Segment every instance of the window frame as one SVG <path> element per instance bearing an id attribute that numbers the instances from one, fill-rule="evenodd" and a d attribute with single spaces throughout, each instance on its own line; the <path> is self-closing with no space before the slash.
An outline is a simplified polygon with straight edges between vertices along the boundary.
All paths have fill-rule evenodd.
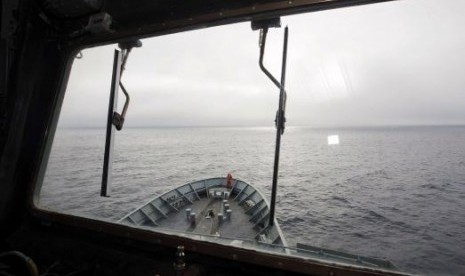
<path id="1" fill-rule="evenodd" d="M 51 115 L 45 128 L 44 141 L 39 150 L 40 154 L 33 177 L 29 190 L 28 207 L 34 219 L 38 220 L 40 224 L 52 228 L 81 229 L 90 234 L 108 235 L 111 239 L 117 239 L 129 244 L 135 241 L 150 245 L 176 248 L 180 243 L 189 251 L 221 258 L 300 273 L 310 273 L 318 275 L 352 275 L 370 275 L 382 273 L 386 275 L 409 275 L 405 273 L 338 263 L 330 263 L 315 259 L 305 259 L 301 257 L 280 255 L 272 252 L 260 252 L 250 249 L 228 246 L 209 241 L 202 241 L 178 235 L 124 225 L 113 222 L 88 218 L 42 209 L 38 204 L 40 194 L 51 151 L 71 70 L 75 56 L 83 49 L 115 43 L 125 38 L 139 38 L 154 37 L 182 31 L 188 31 L 203 27 L 219 26 L 225 24 L 249 21 L 252 16 L 279 16 L 297 13 L 323 10 L 370 3 L 385 2 L 391 0 L 378 0 L 374 1 L 358 0 L 335 0 L 331 1 L 305 0 L 301 6 L 291 7 L 288 1 L 265 3 L 261 9 L 256 7 L 247 7 L 236 10 L 227 15 L 221 14 L 205 14 L 194 21 L 189 18 L 185 18 L 143 27 L 130 27 L 120 33 L 87 38 L 79 41 L 70 41 L 63 45 L 64 58 L 60 68 L 59 78 L 53 101 L 50 106 Z"/>

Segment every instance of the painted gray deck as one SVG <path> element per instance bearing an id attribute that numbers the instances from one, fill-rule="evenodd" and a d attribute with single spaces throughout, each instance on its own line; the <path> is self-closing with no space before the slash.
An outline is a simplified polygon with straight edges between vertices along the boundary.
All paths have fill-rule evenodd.
<path id="1" fill-rule="evenodd" d="M 213 178 L 190 183 L 181 186 L 153 199 L 121 219 L 121 223 L 132 225 L 155 227 L 181 232 L 222 237 L 231 239 L 246 240 L 279 245 L 286 245 L 276 221 L 273 226 L 268 226 L 269 208 L 268 203 L 261 193 L 254 187 L 242 181 L 235 179 L 232 183 L 232 187 L 226 187 L 226 178 Z M 232 212 L 230 219 L 224 219 L 221 224 L 217 215 L 225 212 L 223 205 L 223 199 L 210 198 L 208 192 L 214 189 L 222 189 L 229 193 L 228 203 Z M 195 214 L 195 223 L 191 223 L 187 218 L 186 211 L 190 207 Z M 209 211 L 213 211 L 213 216 L 208 215 Z"/>
<path id="2" fill-rule="evenodd" d="M 222 200 L 218 199 L 213 199 L 202 197 L 201 200 L 194 201 L 192 204 L 187 204 L 179 212 L 171 214 L 168 218 L 160 221 L 159 223 L 159 227 L 186 232 L 192 232 L 198 234 L 219 235 L 220 237 L 224 237 L 236 239 L 254 239 L 257 234 L 257 231 L 253 230 L 254 223 L 250 222 L 250 216 L 245 213 L 245 209 L 235 201 L 230 199 L 228 202 L 232 211 L 231 220 L 225 220 L 220 225 L 219 223 L 217 214 L 222 212 Z M 184 209 L 189 208 L 198 215 L 196 217 L 196 222 L 194 226 L 188 221 Z M 206 218 L 208 210 L 213 210 L 215 215 L 210 218 Z"/>

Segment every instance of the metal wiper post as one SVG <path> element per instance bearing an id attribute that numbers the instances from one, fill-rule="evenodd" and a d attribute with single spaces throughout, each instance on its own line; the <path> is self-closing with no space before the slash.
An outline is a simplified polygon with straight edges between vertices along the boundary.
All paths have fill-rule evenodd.
<path id="1" fill-rule="evenodd" d="M 279 167 L 281 136 L 284 132 L 285 124 L 285 108 L 287 95 L 285 89 L 285 82 L 286 70 L 287 56 L 288 26 L 285 27 L 282 64 L 281 82 L 278 82 L 276 78 L 264 67 L 263 61 L 265 49 L 267 32 L 269 26 L 275 27 L 280 25 L 279 19 L 273 19 L 269 20 L 265 20 L 257 22 L 252 22 L 252 29 L 261 29 L 260 38 L 260 52 L 259 65 L 261 69 L 265 74 L 280 90 L 279 105 L 276 117 L 276 125 L 277 129 L 276 138 L 276 143 L 274 163 L 273 177 L 270 210 L 269 221 L 268 226 L 274 226 L 275 208 L 276 198 Z"/>
<path id="2" fill-rule="evenodd" d="M 142 45 L 141 40 L 128 40 L 118 44 L 121 51 L 115 49 L 110 97 L 107 121 L 106 139 L 104 156 L 104 160 L 100 195 L 103 197 L 109 197 L 110 193 L 111 176 L 113 149 L 115 130 L 120 131 L 123 126 L 130 99 L 129 95 L 121 81 L 122 74 L 123 74 L 128 57 L 133 47 L 141 47 Z M 124 106 L 120 115 L 117 111 L 118 93 L 118 87 L 120 87 L 126 98 Z"/>
<path id="3" fill-rule="evenodd" d="M 118 87 L 120 80 L 122 57 L 122 53 L 118 50 L 115 49 L 111 87 L 108 114 L 107 120 L 106 139 L 104 157 L 103 171 L 102 178 L 101 191 L 100 195 L 104 197 L 108 197 L 110 193 L 111 173 L 112 165 L 113 145 L 115 130 L 115 128 L 113 124 L 114 116 L 117 106 L 118 91 Z"/>

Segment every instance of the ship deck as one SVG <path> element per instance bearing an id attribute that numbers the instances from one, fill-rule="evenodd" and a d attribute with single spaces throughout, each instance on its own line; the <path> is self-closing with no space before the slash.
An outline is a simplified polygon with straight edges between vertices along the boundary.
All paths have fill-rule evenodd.
<path id="1" fill-rule="evenodd" d="M 185 232 L 189 232 L 197 234 L 210 235 L 219 235 L 221 237 L 225 237 L 234 239 L 249 240 L 253 239 L 258 234 L 253 228 L 254 224 L 250 220 L 250 216 L 246 214 L 244 208 L 235 201 L 233 200 L 228 200 L 228 203 L 232 212 L 230 219 L 224 219 L 222 223 L 219 222 L 218 214 L 223 212 L 223 203 L 221 199 L 217 199 L 204 197 L 185 206 L 184 209 L 191 208 L 197 215 L 194 223 L 191 223 L 188 219 L 185 210 L 179 210 L 179 212 L 173 213 L 167 218 L 161 221 L 159 227 Z M 213 211 L 213 216 L 208 216 L 209 210 Z"/>
<path id="2" fill-rule="evenodd" d="M 270 244 L 286 245 L 278 225 L 268 225 L 269 211 L 268 203 L 261 193 L 251 185 L 236 179 L 228 186 L 225 178 L 212 178 L 189 183 L 178 187 L 162 195 L 158 196 L 121 219 L 124 224 L 161 228 L 178 232 L 221 237 L 231 239 L 254 241 Z"/>

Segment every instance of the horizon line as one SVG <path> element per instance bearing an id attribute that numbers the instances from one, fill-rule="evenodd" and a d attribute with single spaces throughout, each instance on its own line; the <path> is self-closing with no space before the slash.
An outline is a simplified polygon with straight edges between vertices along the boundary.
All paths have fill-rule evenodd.
<path id="1" fill-rule="evenodd" d="M 290 125 L 285 128 L 312 128 L 316 129 L 337 128 L 377 128 L 382 127 L 386 128 L 393 127 L 461 127 L 465 126 L 465 124 L 451 124 L 448 123 L 444 124 L 381 124 L 373 125 L 375 124 L 359 125 L 294 125 Z M 130 129 L 152 129 L 156 128 L 160 129 L 165 128 L 275 128 L 275 125 L 141 125 L 137 126 L 126 126 L 123 128 Z M 107 126 L 57 126 L 57 129 L 105 129 Z"/>

